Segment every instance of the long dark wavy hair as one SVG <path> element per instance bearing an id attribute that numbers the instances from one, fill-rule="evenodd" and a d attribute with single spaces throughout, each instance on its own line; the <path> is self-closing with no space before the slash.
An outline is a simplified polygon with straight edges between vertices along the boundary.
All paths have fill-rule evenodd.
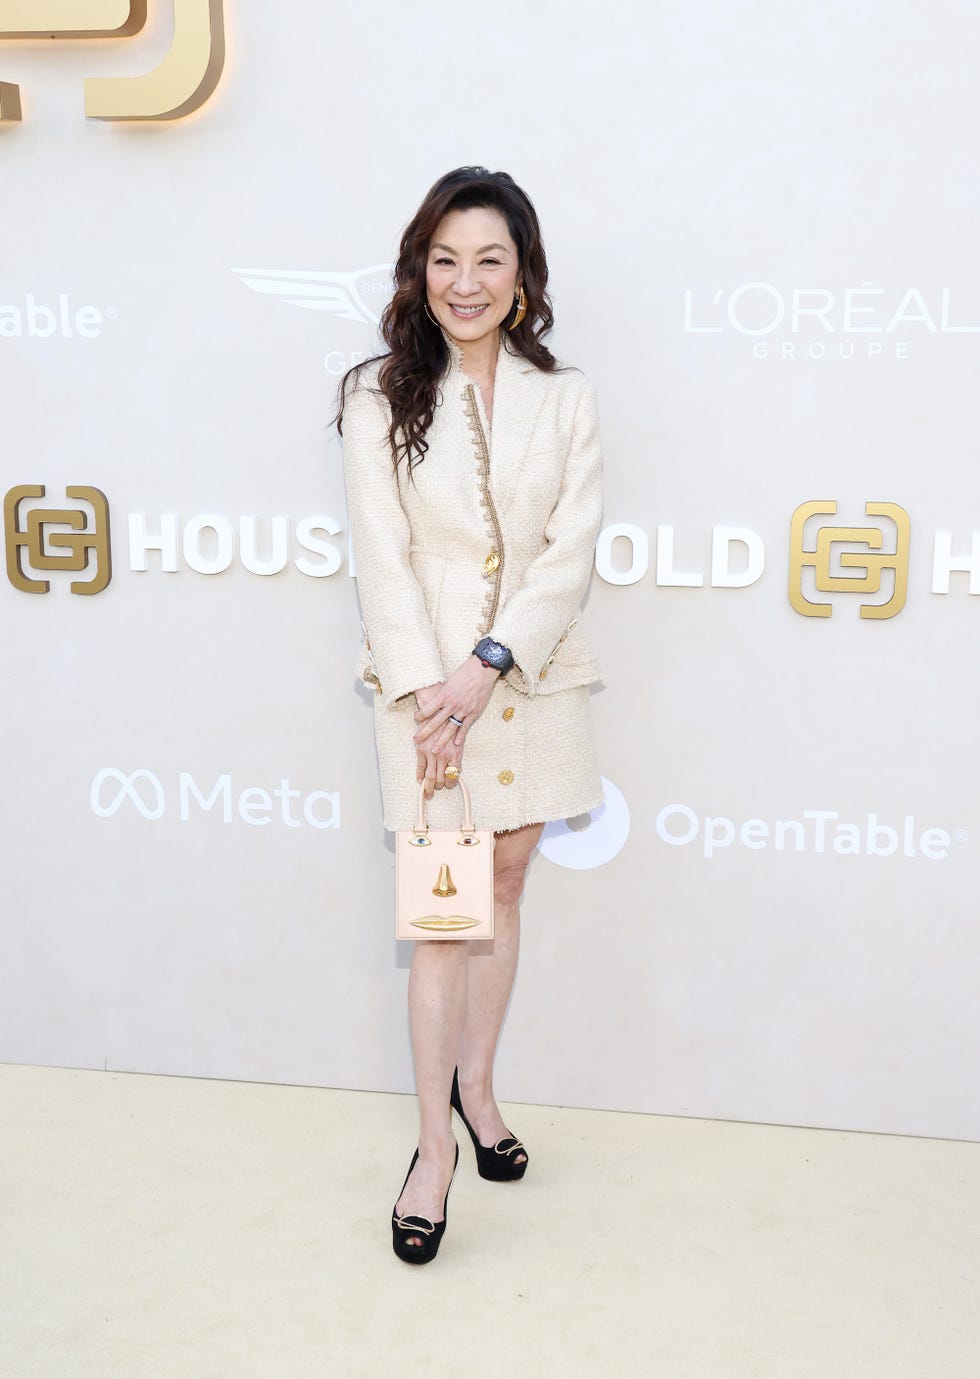
<path id="1" fill-rule="evenodd" d="M 395 292 L 382 314 L 380 332 L 390 352 L 362 362 L 347 372 L 342 380 L 335 423 L 341 433 L 348 391 L 355 386 L 361 370 L 381 358 L 377 384 L 392 410 L 389 437 L 394 468 L 405 459 L 409 472 L 422 461 L 428 447 L 426 436 L 439 401 L 439 385 L 449 363 L 449 352 L 442 330 L 427 314 L 426 273 L 430 243 L 440 222 L 450 211 L 489 207 L 503 215 L 518 252 L 519 279 L 527 299 L 526 316 L 513 330 L 507 330 L 517 312 L 514 307 L 500 327 L 508 348 L 544 371 L 553 372 L 559 364 L 541 340 L 554 324 L 551 300 L 547 292 L 548 268 L 537 215 L 530 199 L 506 172 L 492 172 L 482 167 L 462 167 L 445 174 L 433 185 L 403 233 L 394 272 Z"/>

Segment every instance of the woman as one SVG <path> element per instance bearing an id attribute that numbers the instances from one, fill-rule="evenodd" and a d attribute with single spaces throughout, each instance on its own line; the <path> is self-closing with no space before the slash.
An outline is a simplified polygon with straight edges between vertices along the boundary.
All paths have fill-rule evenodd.
<path id="1" fill-rule="evenodd" d="M 579 622 L 580 605 L 590 577 L 601 506 L 601 466 L 594 392 L 579 372 L 561 368 L 541 340 L 553 324 L 544 251 L 534 206 L 507 174 L 460 167 L 435 183 L 403 234 L 395 274 L 395 293 L 381 320 L 390 353 L 352 369 L 342 384 L 338 422 L 343 435 L 350 524 L 365 631 L 359 674 L 376 689 L 375 726 L 387 829 L 412 828 L 419 783 L 423 782 L 432 827 L 459 827 L 453 785 L 462 771 L 471 789 L 477 826 L 494 828 L 495 937 L 491 942 L 416 941 L 409 980 L 409 1009 L 420 1118 L 419 1143 L 392 1217 L 393 1246 L 400 1258 L 420 1264 L 434 1258 L 444 1231 L 448 1191 L 458 1157 L 450 1105 L 459 1112 L 474 1144 L 480 1176 L 498 1181 L 522 1178 L 529 1156 L 502 1121 L 491 1087 L 494 1054 L 517 963 L 520 900 L 527 865 L 546 821 L 582 814 L 602 801 L 590 726 L 588 687 L 600 674 Z"/>

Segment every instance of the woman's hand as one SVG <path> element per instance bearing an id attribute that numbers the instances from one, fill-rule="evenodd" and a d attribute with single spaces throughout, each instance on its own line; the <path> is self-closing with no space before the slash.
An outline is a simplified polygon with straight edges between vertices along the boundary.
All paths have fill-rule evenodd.
<path id="1" fill-rule="evenodd" d="M 419 729 L 414 738 L 418 754 L 417 779 L 426 781 L 426 797 L 430 799 L 434 789 L 456 784 L 454 778 L 445 778 L 445 766 L 452 764 L 461 766 L 463 748 L 468 730 L 485 709 L 499 675 L 495 669 L 484 667 L 477 657 L 470 655 L 444 684 L 431 686 L 415 691 L 419 709 L 415 716 Z M 462 727 L 450 721 L 450 715 L 462 721 Z"/>
<path id="2" fill-rule="evenodd" d="M 459 765 L 459 754 L 451 746 L 441 753 L 429 751 L 424 747 L 417 747 L 417 763 L 416 776 L 419 783 L 426 782 L 425 797 L 431 799 L 435 789 L 455 784 L 455 779 L 451 778 L 447 781 L 445 777 L 445 767 L 451 763 Z M 433 703 L 443 688 L 442 683 L 422 688 L 414 692 L 419 711 L 416 715 L 416 719 Z"/>

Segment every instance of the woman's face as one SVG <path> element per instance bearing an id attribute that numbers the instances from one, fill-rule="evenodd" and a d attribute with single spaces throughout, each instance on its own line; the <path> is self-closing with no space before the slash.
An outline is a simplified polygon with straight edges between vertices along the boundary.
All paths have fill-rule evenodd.
<path id="1" fill-rule="evenodd" d="M 450 211 L 439 223 L 429 249 L 426 278 L 427 297 L 430 311 L 452 338 L 462 345 L 475 343 L 496 331 L 512 309 L 519 279 L 518 253 L 504 217 L 489 207 Z"/>

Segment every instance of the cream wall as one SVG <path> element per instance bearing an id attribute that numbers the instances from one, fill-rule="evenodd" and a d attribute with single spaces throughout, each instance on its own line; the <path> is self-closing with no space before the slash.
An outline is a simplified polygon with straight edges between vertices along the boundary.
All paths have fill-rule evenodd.
<path id="1" fill-rule="evenodd" d="M 82 78 L 147 71 L 168 51 L 173 10 L 158 2 L 142 35 L 121 40 L 0 41 L 0 80 L 21 85 L 24 122 L 0 127 L 0 375 L 3 381 L 3 486 L 46 484 L 47 497 L 20 505 L 87 508 L 65 485 L 93 485 L 109 498 L 112 582 L 97 596 L 72 595 L 60 569 L 43 595 L 0 583 L 5 784 L 0 1059 L 23 1062 L 396 1090 L 412 1086 L 404 1010 L 407 954 L 391 938 L 392 850 L 381 826 L 367 693 L 353 683 L 358 620 L 348 557 L 340 453 L 328 424 L 338 372 L 369 351 L 399 230 L 435 176 L 465 161 L 509 169 L 536 199 L 552 263 L 558 350 L 598 384 L 606 454 L 605 526 L 586 614 L 607 674 L 593 702 L 609 801 L 593 818 L 550 827 L 527 886 L 521 973 L 497 1067 L 503 1096 L 549 1103 L 978 1139 L 976 694 L 980 495 L 974 440 L 979 328 L 976 5 L 703 3 L 495 5 L 492 14 L 423 4 L 281 7 L 227 0 L 225 73 L 200 111 L 174 123 L 105 123 L 82 116 Z M 797 597 L 829 601 L 832 617 L 806 616 L 790 604 L 793 511 L 818 499 L 839 507 L 806 527 L 879 527 L 894 551 L 895 523 L 865 514 L 866 502 L 898 504 L 910 521 L 906 604 L 892 617 L 860 617 L 859 606 L 893 597 L 895 569 L 882 571 L 879 593 L 816 592 L 812 564 L 793 577 Z M 942 532 L 976 570 L 944 574 Z"/>

